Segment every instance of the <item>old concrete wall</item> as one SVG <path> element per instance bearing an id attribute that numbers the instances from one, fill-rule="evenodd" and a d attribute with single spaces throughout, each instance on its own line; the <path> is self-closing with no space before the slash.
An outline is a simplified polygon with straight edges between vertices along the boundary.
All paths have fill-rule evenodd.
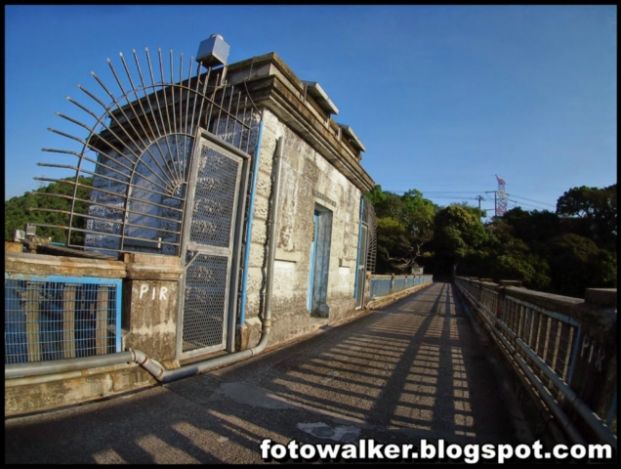
<path id="1" fill-rule="evenodd" d="M 267 109 L 264 113 L 264 126 L 261 144 L 249 269 L 246 323 L 251 329 L 250 346 L 259 339 L 260 322 L 258 318 L 260 310 L 260 294 L 264 279 L 262 268 L 264 260 L 269 197 L 271 189 L 271 173 L 276 144 L 279 137 L 284 137 L 283 156 L 276 232 L 277 238 L 274 268 L 274 288 L 272 300 L 272 331 L 269 343 L 280 342 L 309 332 L 327 323 L 339 322 L 354 312 L 355 302 L 353 298 L 358 237 L 359 207 L 361 192 L 342 174 L 297 134 Z M 328 304 L 331 310 L 328 318 L 312 317 L 307 308 L 307 302 L 310 268 L 310 252 L 312 239 L 313 213 L 316 203 L 332 211 L 332 223 L 330 257 L 328 280 Z"/>
<path id="2" fill-rule="evenodd" d="M 9 417 L 59 408 L 95 400 L 144 388 L 157 384 L 156 379 L 138 365 L 134 364 L 121 364 L 58 374 L 8 380 L 5 381 L 5 416 Z"/>
<path id="3" fill-rule="evenodd" d="M 5 273 L 39 276 L 54 275 L 123 278 L 125 302 L 123 318 L 125 328 L 123 340 L 125 347 L 138 348 L 167 366 L 175 366 L 176 326 L 178 279 L 182 272 L 178 257 L 143 254 L 126 255 L 126 262 L 35 254 L 9 251 L 5 253 Z M 13 379 L 5 379 L 5 415 L 10 416 L 42 411 L 89 401 L 154 385 L 156 381 L 151 375 L 136 364 L 119 364 L 76 371 Z"/>
<path id="4" fill-rule="evenodd" d="M 179 279 L 182 273 L 180 258 L 173 256 L 165 256 L 154 254 L 143 254 L 133 253 L 127 255 L 127 280 L 125 284 L 125 311 L 123 317 L 124 326 L 127 330 L 124 340 L 125 347 L 138 349 L 167 366 L 178 366 L 176 360 L 179 289 Z"/>
<path id="5" fill-rule="evenodd" d="M 56 275 L 77 276 L 88 276 L 110 278 L 124 278 L 126 275 L 125 263 L 118 261 L 69 257 L 65 256 L 56 256 L 21 252 L 17 252 L 13 249 L 5 252 L 5 272 L 9 273 L 39 276 Z"/>

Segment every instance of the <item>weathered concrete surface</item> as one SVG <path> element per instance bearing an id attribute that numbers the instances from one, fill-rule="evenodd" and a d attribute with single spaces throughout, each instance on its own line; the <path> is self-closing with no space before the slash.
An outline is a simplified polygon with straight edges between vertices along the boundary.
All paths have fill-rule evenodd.
<path id="1" fill-rule="evenodd" d="M 272 308 L 272 342 L 282 342 L 311 332 L 320 327 L 340 321 L 359 314 L 355 307 L 354 291 L 359 223 L 359 211 L 361 192 L 353 183 L 306 140 L 306 135 L 300 135 L 291 129 L 291 122 L 281 120 L 271 111 L 265 110 L 263 114 L 263 126 L 249 259 L 246 322 L 240 341 L 250 347 L 256 345 L 260 337 L 260 311 L 262 286 L 265 280 L 263 269 L 267 231 L 268 203 L 272 188 L 271 176 L 277 139 L 283 137 L 283 142 L 279 204 L 276 214 L 276 239 Z M 330 249 L 327 292 L 327 303 L 330 309 L 329 318 L 318 317 L 308 311 L 307 302 L 311 265 L 310 256 L 313 233 L 313 214 L 317 204 L 331 211 Z"/>
<path id="2" fill-rule="evenodd" d="M 175 360 L 177 341 L 177 317 L 179 289 L 179 279 L 183 271 L 179 257 L 148 254 L 140 254 L 134 253 L 128 255 L 127 264 L 127 280 L 124 285 L 125 291 L 126 313 L 124 326 L 128 331 L 124 339 L 126 347 L 138 349 L 167 366 L 178 366 Z"/>
<path id="3" fill-rule="evenodd" d="M 5 380 L 4 392 L 5 396 L 5 417 L 20 415 L 74 405 L 123 393 L 155 385 L 158 381 L 145 370 L 136 364 L 121 364 L 116 365 L 52 375 Z"/>
<path id="4" fill-rule="evenodd" d="M 239 463 L 261 462 L 259 444 L 265 437 L 284 444 L 293 438 L 302 443 L 323 443 L 371 438 L 380 443 L 417 443 L 421 439 L 445 438 L 450 442 L 517 442 L 511 416 L 505 405 L 506 394 L 498 384 L 484 348 L 455 300 L 450 284 L 436 284 L 385 309 L 300 343 L 231 367 L 120 398 L 42 415 L 8 420 L 5 424 L 5 462 L 52 463 L 183 463 L 216 462 Z"/>
<path id="5" fill-rule="evenodd" d="M 5 252 L 5 272 L 16 274 L 36 275 L 40 276 L 47 275 L 90 276 L 109 278 L 124 278 L 126 275 L 125 263 L 118 261 L 82 258 L 78 258 L 63 256 L 57 256 L 10 251 Z"/>

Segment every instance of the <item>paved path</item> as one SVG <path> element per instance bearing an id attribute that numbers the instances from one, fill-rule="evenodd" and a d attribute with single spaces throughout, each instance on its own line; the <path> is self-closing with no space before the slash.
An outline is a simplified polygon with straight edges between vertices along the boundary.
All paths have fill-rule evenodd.
<path id="1" fill-rule="evenodd" d="M 5 420 L 5 462 L 54 463 L 190 463 L 220 462 L 235 463 L 261 462 L 259 444 L 265 437 L 284 444 L 294 438 L 301 443 L 349 442 L 371 437 L 378 443 L 417 443 L 422 437 L 431 440 L 443 437 L 451 442 L 517 442 L 512 421 L 486 350 L 455 298 L 451 284 L 438 283 L 375 313 L 297 344 L 230 367 L 126 396 L 36 416 Z"/>

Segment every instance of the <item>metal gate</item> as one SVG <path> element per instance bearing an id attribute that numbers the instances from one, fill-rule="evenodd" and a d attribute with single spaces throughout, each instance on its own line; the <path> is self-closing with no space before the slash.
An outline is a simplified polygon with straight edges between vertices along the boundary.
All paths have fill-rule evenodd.
<path id="1" fill-rule="evenodd" d="M 190 191 L 187 197 L 182 256 L 185 262 L 185 272 L 183 278 L 184 294 L 181 299 L 182 325 L 178 354 L 184 356 L 223 350 L 227 343 L 227 326 L 234 318 L 237 283 L 237 268 L 240 242 L 248 171 L 248 155 L 224 146 L 205 132 L 196 138 L 188 184 Z M 229 340 L 233 341 L 235 331 L 230 331 Z"/>
<path id="2" fill-rule="evenodd" d="M 61 113 L 63 128 L 49 130 L 70 146 L 43 149 L 57 158 L 75 158 L 75 164 L 53 161 L 39 165 L 60 172 L 55 178 L 41 177 L 34 179 L 54 184 L 34 210 L 41 212 L 40 234 L 64 245 L 64 252 L 80 251 L 80 255 L 118 258 L 119 253 L 134 252 L 181 256 L 185 266 L 179 301 L 177 355 L 181 356 L 233 348 L 238 282 L 250 155 L 257 142 L 260 116 L 243 82 L 237 85 L 226 82 L 226 67 L 191 60 L 185 64 L 182 53 L 177 60 L 171 50 L 167 57 L 158 49 L 155 59 L 149 50 L 145 49 L 145 62 L 134 49 L 131 55 L 120 54 L 121 72 L 110 59 L 108 65 L 117 87 L 107 85 L 93 72 L 93 77 L 109 104 L 80 84 L 78 89 L 93 103 L 86 105 L 70 97 L 68 101 L 92 119 L 91 123 Z M 87 134 L 83 137 L 73 134 L 76 127 Z M 125 57 L 133 58 L 133 68 Z M 58 209 L 59 200 L 67 202 Z"/>

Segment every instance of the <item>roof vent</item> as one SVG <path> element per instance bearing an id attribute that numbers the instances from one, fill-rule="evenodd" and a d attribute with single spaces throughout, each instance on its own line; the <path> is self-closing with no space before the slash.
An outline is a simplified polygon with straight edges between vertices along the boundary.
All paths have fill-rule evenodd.
<path id="1" fill-rule="evenodd" d="M 213 34 L 208 38 L 200 43 L 196 61 L 207 67 L 211 67 L 217 65 L 225 65 L 227 64 L 230 46 L 224 39 L 222 35 L 218 34 Z"/>
<path id="2" fill-rule="evenodd" d="M 303 81 L 308 93 L 316 99 L 320 107 L 329 114 L 338 114 L 339 111 L 335 104 L 331 100 L 327 94 L 319 84 L 320 83 L 309 81 Z"/>
<path id="3" fill-rule="evenodd" d="M 366 149 L 360 140 L 349 125 L 337 123 L 342 130 L 342 131 L 346 136 L 349 141 L 357 150 L 362 152 L 366 151 Z"/>

